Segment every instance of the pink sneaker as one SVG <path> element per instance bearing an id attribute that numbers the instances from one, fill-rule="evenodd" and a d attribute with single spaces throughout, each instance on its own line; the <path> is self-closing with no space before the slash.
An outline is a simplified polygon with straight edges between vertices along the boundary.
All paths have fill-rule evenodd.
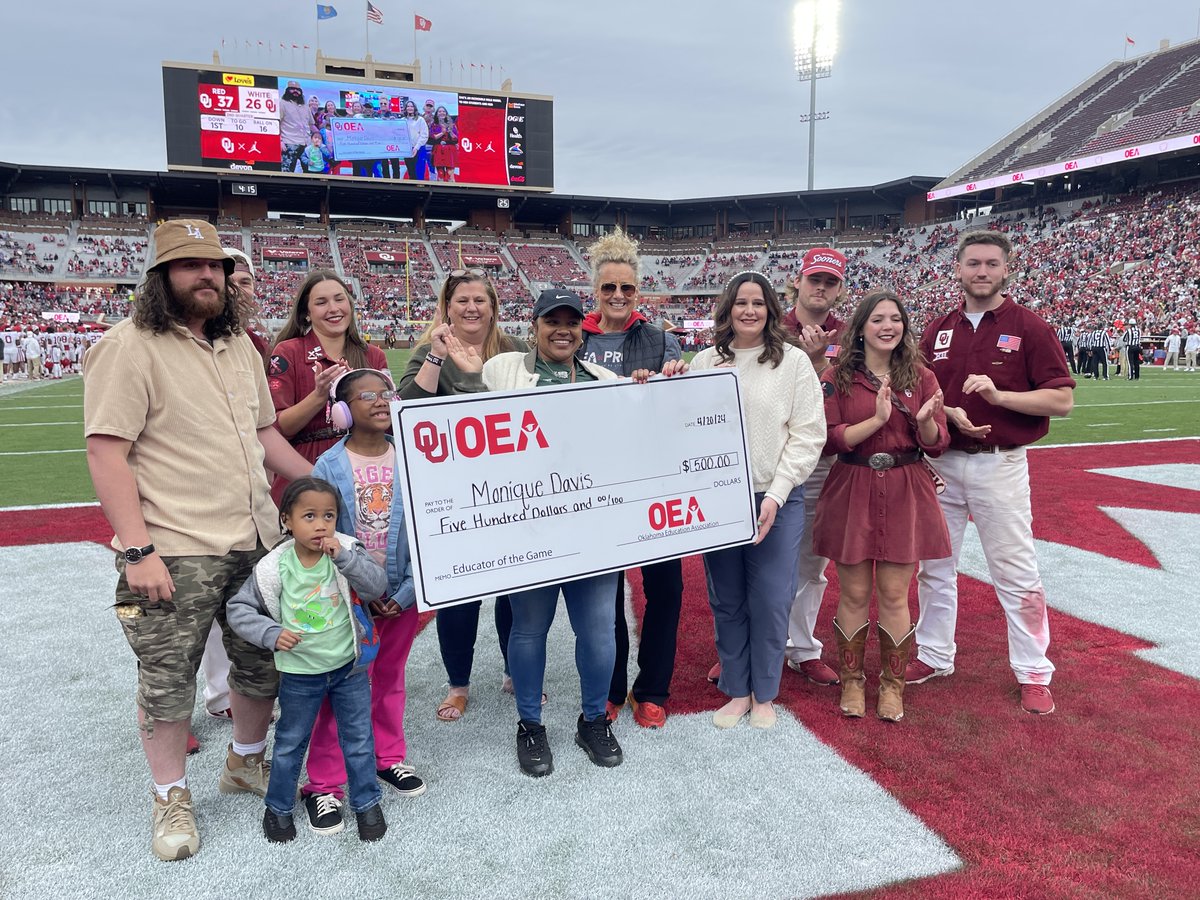
<path id="1" fill-rule="evenodd" d="M 1021 708 L 1026 712 L 1037 715 L 1046 715 L 1055 712 L 1055 705 L 1050 690 L 1047 686 L 1038 684 L 1020 684 Z"/>
<path id="2" fill-rule="evenodd" d="M 818 658 L 799 662 L 789 659 L 787 663 L 788 668 L 802 675 L 811 682 L 820 685 L 839 685 L 839 677 L 835 671 Z"/>
<path id="3" fill-rule="evenodd" d="M 907 664 L 905 672 L 905 683 L 910 684 L 919 684 L 936 677 L 945 677 L 953 674 L 954 670 L 953 664 L 944 669 L 935 669 L 922 661 L 914 658 Z"/>

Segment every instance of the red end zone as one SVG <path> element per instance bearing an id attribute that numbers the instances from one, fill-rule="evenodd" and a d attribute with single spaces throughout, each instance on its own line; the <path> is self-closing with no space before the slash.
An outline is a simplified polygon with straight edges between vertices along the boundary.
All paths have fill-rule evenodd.
<path id="1" fill-rule="evenodd" d="M 1016 684 L 1008 667 L 1004 619 L 990 586 L 962 576 L 955 675 L 908 688 L 904 723 L 844 719 L 836 708 L 837 688 L 818 687 L 785 670 L 779 702 L 808 728 L 876 781 L 947 842 L 966 864 L 958 873 L 896 886 L 871 896 L 927 898 L 1200 896 L 1200 683 L 1133 656 L 1146 642 L 1051 610 L 1051 657 L 1058 668 L 1053 684 L 1059 711 L 1039 719 L 1019 711 Z M 1152 568 L 1158 565 L 1147 548 L 1099 509 L 1113 507 L 1196 513 L 1198 496 L 1192 491 L 1094 474 L 1089 469 L 1200 462 L 1200 440 L 1053 448 L 1030 452 L 1035 536 Z M 685 595 L 671 712 L 708 712 L 720 705 L 721 696 L 704 678 L 716 657 L 701 563 L 693 557 L 685 562 Z M 97 507 L 0 511 L 0 546 L 110 539 L 111 531 Z M 836 583 L 832 578 L 817 634 L 829 645 Z M 874 635 L 868 653 L 869 699 L 874 696 L 878 667 Z M 767 788 L 777 802 L 787 803 L 787 772 Z M 1154 597 L 1130 597 L 1130 603 L 1154 616 Z M 632 572 L 636 606 L 644 606 L 638 573 Z"/>

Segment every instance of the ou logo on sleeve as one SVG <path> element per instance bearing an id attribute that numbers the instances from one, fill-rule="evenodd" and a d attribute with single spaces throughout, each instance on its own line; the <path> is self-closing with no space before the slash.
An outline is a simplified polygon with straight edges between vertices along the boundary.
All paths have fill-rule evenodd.
<path id="1" fill-rule="evenodd" d="M 942 350 L 946 349 L 950 346 L 953 334 L 953 330 L 940 330 L 935 337 L 934 350 Z"/>

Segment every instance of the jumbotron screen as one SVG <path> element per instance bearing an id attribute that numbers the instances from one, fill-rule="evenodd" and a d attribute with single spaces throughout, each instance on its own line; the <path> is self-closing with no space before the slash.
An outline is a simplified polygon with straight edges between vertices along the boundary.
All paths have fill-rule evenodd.
<path id="1" fill-rule="evenodd" d="M 553 103 L 549 99 L 475 91 L 446 91 L 405 83 L 368 84 L 301 75 L 193 68 L 163 65 L 167 158 L 168 169 L 216 169 L 317 178 L 351 178 L 549 190 L 553 188 Z"/>

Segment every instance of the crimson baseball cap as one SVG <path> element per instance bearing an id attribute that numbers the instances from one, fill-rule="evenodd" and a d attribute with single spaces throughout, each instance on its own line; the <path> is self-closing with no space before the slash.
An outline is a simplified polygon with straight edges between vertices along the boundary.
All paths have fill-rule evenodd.
<path id="1" fill-rule="evenodd" d="M 844 281 L 847 261 L 845 256 L 837 250 L 826 247 L 818 247 L 810 250 L 804 256 L 800 271 L 800 275 L 807 275 L 814 272 L 822 272 L 830 274 Z"/>

